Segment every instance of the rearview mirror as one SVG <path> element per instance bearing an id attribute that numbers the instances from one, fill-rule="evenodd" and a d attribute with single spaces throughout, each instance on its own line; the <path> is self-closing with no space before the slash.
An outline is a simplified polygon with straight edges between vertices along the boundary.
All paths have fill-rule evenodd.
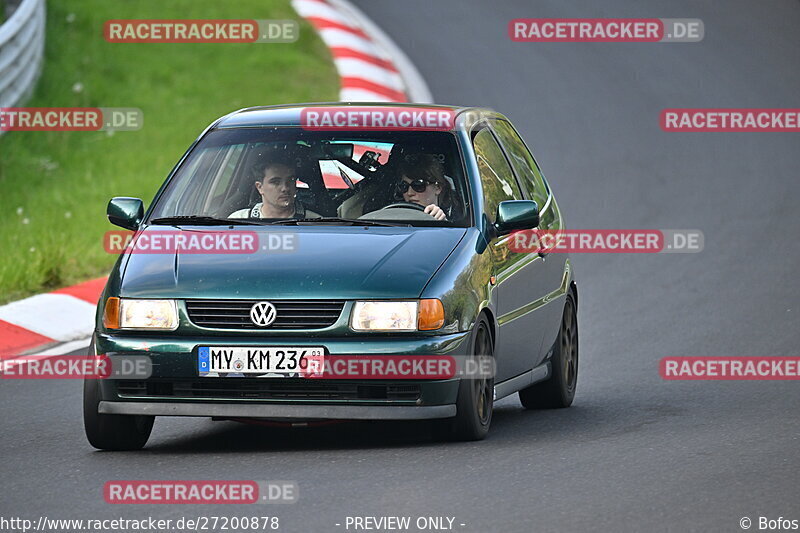
<path id="1" fill-rule="evenodd" d="M 124 197 L 115 197 L 110 200 L 107 209 L 107 214 L 109 221 L 113 224 L 129 230 L 136 230 L 142 221 L 144 214 L 144 208 L 142 200 L 138 198 Z"/>
<path id="2" fill-rule="evenodd" d="M 497 209 L 497 214 L 495 224 L 497 235 L 505 235 L 513 231 L 536 228 L 539 224 L 539 209 L 537 203 L 531 200 L 513 200 L 500 202 Z"/>

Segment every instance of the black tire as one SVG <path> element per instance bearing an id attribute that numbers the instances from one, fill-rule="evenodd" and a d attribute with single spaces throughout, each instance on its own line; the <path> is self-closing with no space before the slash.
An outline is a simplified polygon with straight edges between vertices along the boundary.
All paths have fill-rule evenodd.
<path id="1" fill-rule="evenodd" d="M 467 441 L 482 440 L 487 436 L 492 419 L 493 405 L 494 378 L 483 378 L 481 379 L 461 379 L 459 386 L 457 402 L 457 416 L 446 421 L 440 421 L 438 435 L 452 440 Z M 470 352 L 473 355 L 494 356 L 494 347 L 487 319 L 482 314 L 472 332 Z"/>
<path id="2" fill-rule="evenodd" d="M 574 399 L 577 384 L 579 353 L 579 343 L 577 313 L 574 297 L 570 291 L 567 296 L 559 332 L 551 360 L 551 375 L 546 381 L 538 383 L 519 391 L 519 397 L 522 404 L 526 409 L 540 409 L 563 408 L 569 407 Z"/>
<path id="3" fill-rule="evenodd" d="M 142 449 L 147 442 L 151 433 L 155 418 L 154 416 L 131 415 L 118 415 L 98 414 L 98 408 L 100 400 L 99 379 L 84 379 L 83 404 L 84 426 L 86 436 L 90 444 L 97 449 L 121 451 Z M 94 348 L 92 344 L 89 353 L 94 355 Z"/>

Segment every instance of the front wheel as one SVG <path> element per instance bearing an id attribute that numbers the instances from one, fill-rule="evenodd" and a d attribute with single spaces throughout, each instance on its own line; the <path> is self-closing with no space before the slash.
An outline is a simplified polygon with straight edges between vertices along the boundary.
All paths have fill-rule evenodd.
<path id="1" fill-rule="evenodd" d="M 578 359 L 579 353 L 577 311 L 573 295 L 568 293 L 558 337 L 551 361 L 552 374 L 546 381 L 535 384 L 519 391 L 519 397 L 522 405 L 527 409 L 565 408 L 572 404 L 576 390 L 578 370 Z"/>
<path id="2" fill-rule="evenodd" d="M 121 451 L 128 450 L 138 450 L 144 447 L 150 436 L 154 422 L 155 416 L 131 415 L 111 415 L 98 413 L 99 404 L 101 400 L 99 379 L 84 379 L 83 404 L 84 426 L 86 436 L 90 444 L 97 449 Z M 89 351 L 90 355 L 96 354 L 92 344 Z"/>
<path id="3" fill-rule="evenodd" d="M 461 379 L 459 386 L 457 402 L 457 414 L 455 418 L 439 422 L 445 432 L 444 436 L 456 440 L 467 441 L 482 440 L 488 433 L 492 418 L 493 408 L 494 378 L 490 377 L 482 377 L 477 379 Z M 471 352 L 472 356 L 494 356 L 492 339 L 487 319 L 482 315 L 473 330 Z"/>

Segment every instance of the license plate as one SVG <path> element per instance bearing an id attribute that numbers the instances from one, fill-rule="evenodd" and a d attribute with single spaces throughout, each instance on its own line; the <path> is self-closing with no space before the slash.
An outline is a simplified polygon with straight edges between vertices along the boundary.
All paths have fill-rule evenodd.
<path id="1" fill-rule="evenodd" d="M 325 350 L 321 347 L 234 347 L 217 346 L 213 347 L 199 347 L 197 354 L 199 376 L 204 377 L 235 377 L 239 376 L 278 377 L 291 377 L 313 372 L 321 365 Z"/>

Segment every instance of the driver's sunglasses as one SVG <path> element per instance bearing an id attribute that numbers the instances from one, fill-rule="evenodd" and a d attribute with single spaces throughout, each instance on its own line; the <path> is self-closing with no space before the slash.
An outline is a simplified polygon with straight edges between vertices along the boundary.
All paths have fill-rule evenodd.
<path id="1" fill-rule="evenodd" d="M 399 194 L 405 194 L 410 186 L 415 192 L 421 193 L 425 191 L 427 187 L 431 182 L 423 179 L 416 179 L 410 182 L 406 182 L 405 180 L 400 180 L 396 185 L 396 189 Z"/>

